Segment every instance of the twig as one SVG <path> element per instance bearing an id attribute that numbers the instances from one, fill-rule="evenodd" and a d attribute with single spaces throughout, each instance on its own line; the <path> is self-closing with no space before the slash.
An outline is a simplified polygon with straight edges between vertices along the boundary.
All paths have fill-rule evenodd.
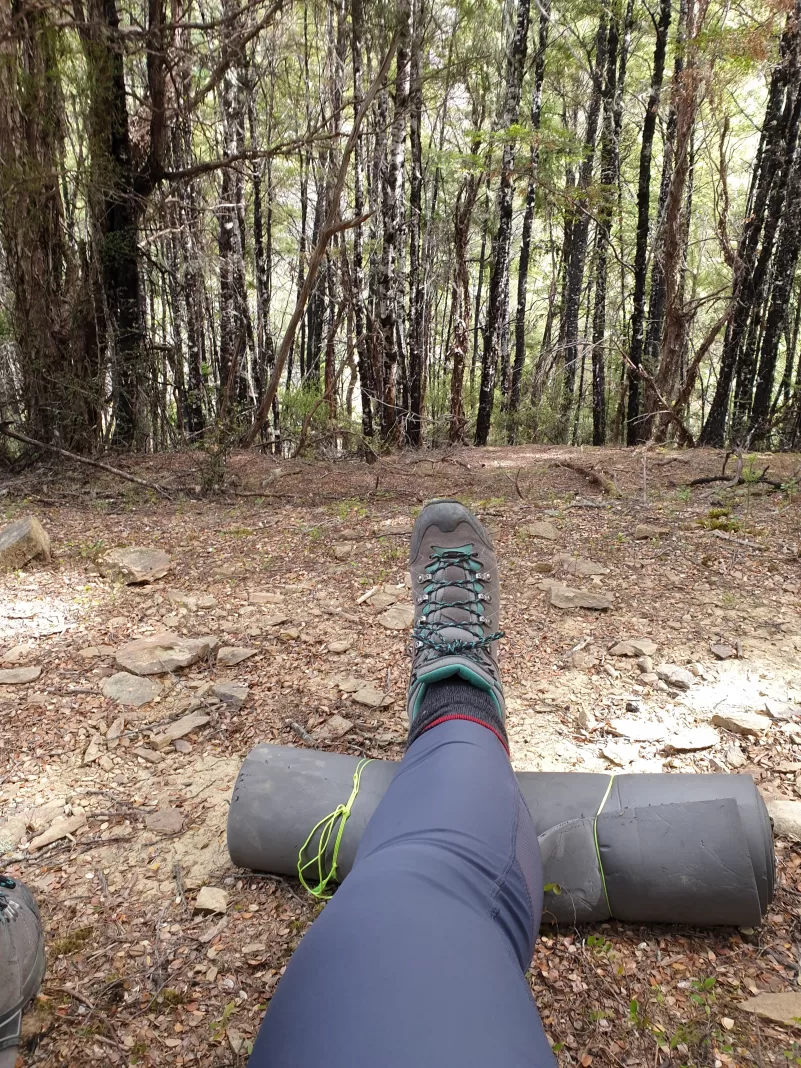
<path id="1" fill-rule="evenodd" d="M 713 529 L 712 534 L 719 539 L 731 542 L 736 544 L 742 546 L 759 551 L 767 551 L 768 547 L 753 543 L 741 538 L 735 537 L 723 531 Z"/>
<path id="2" fill-rule="evenodd" d="M 42 442 L 10 429 L 8 423 L 0 423 L 0 433 L 26 444 L 50 451 L 77 462 L 100 469 L 128 481 L 148 489 L 153 490 L 169 500 L 173 499 L 171 494 L 161 485 L 144 480 L 102 462 L 85 457 L 60 447 Z"/>
<path id="3" fill-rule="evenodd" d="M 116 1041 L 120 1049 L 125 1050 L 119 1035 L 114 1024 L 109 1017 L 108 1012 L 99 1010 L 94 1003 L 84 996 L 73 989 L 67 987 L 58 986 L 48 988 L 65 994 L 84 1005 L 93 1013 L 101 1017 L 108 1026 Z"/>
<path id="4" fill-rule="evenodd" d="M 290 721 L 289 725 L 296 734 L 309 744 L 316 746 L 316 741 L 310 733 L 305 730 L 302 726 L 295 721 Z"/>

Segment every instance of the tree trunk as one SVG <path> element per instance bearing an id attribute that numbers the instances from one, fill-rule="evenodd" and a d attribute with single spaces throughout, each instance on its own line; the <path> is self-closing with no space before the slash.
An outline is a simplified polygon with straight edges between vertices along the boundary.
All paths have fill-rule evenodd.
<path id="1" fill-rule="evenodd" d="M 413 30 L 410 63 L 410 161 L 409 236 L 409 328 L 408 351 L 409 414 L 406 430 L 407 440 L 412 447 L 421 447 L 423 439 L 422 421 L 425 390 L 426 366 L 424 339 L 424 300 L 425 294 L 421 256 L 423 173 L 421 128 L 423 99 L 422 92 L 421 67 L 425 13 L 423 0 L 414 0 L 413 15 Z"/>
<path id="2" fill-rule="evenodd" d="M 510 249 L 513 203 L 513 173 L 515 154 L 515 140 L 504 142 L 496 207 L 498 221 L 492 249 L 492 259 L 482 361 L 482 371 L 475 439 L 475 445 L 487 445 L 491 424 L 500 343 L 504 320 L 508 328 L 508 293 Z M 501 118 L 502 130 L 508 130 L 518 122 L 522 82 L 525 63 L 530 9 L 530 0 L 517 0 L 517 18 L 507 57 L 505 97 Z"/>
<path id="3" fill-rule="evenodd" d="M 357 357 L 361 404 L 362 431 L 366 439 L 374 435 L 372 406 L 373 386 L 365 320 L 363 245 L 363 226 L 360 222 L 354 229 L 353 248 L 353 278 L 352 282 L 354 337 Z M 352 0 L 351 7 L 354 96 L 354 110 L 358 111 L 364 92 L 361 49 L 364 24 L 364 17 L 362 0 Z M 359 219 L 364 213 L 364 158 L 363 137 L 360 133 L 354 147 L 354 216 Z"/>
<path id="4" fill-rule="evenodd" d="M 648 260 L 648 244 L 650 229 L 650 192 L 652 151 L 664 73 L 668 34 L 671 17 L 672 0 L 660 0 L 659 18 L 656 27 L 656 39 L 650 88 L 642 129 L 637 194 L 637 223 L 634 268 L 634 286 L 629 359 L 635 369 L 642 365 L 645 334 L 646 285 Z M 641 440 L 640 413 L 641 396 L 640 375 L 631 368 L 628 375 L 628 391 L 626 443 L 633 446 Z"/>

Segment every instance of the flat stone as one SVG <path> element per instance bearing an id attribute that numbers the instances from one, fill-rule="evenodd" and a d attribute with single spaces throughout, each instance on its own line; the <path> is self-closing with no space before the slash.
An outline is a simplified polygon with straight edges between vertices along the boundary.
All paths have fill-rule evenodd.
<path id="1" fill-rule="evenodd" d="M 166 808 L 147 815 L 145 819 L 145 824 L 148 829 L 154 832 L 162 834 L 172 834 L 179 833 L 183 827 L 183 816 L 181 811 L 176 808 Z"/>
<path id="2" fill-rule="evenodd" d="M 377 708 L 389 706 L 393 703 L 393 698 L 380 690 L 371 682 L 365 685 L 353 693 L 353 700 L 357 703 L 372 708 Z"/>
<path id="3" fill-rule="evenodd" d="M 719 741 L 719 736 L 713 728 L 706 726 L 701 726 L 693 728 L 688 728 L 669 737 L 667 741 L 668 746 L 677 751 L 694 751 L 714 747 Z"/>
<path id="4" fill-rule="evenodd" d="M 654 671 L 657 677 L 675 689 L 686 691 L 693 685 L 695 678 L 690 671 L 673 664 L 665 663 L 655 666 Z"/>
<path id="5" fill-rule="evenodd" d="M 254 604 L 281 604 L 284 600 L 284 595 L 278 592 L 256 591 L 249 592 L 249 601 Z"/>
<path id="6" fill-rule="evenodd" d="M 645 540 L 667 536 L 671 533 L 670 528 L 662 526 L 647 524 L 639 524 L 635 527 L 634 534 L 634 538 L 638 540 Z"/>
<path id="7" fill-rule="evenodd" d="M 99 559 L 98 565 L 102 575 L 129 585 L 151 583 L 163 577 L 169 570 L 172 562 L 170 556 L 162 550 L 153 548 L 133 546 L 109 550 Z"/>
<path id="8" fill-rule="evenodd" d="M 104 771 L 109 772 L 113 770 L 114 766 L 114 762 L 110 756 L 106 753 L 101 753 L 97 761 L 98 764 Z"/>
<path id="9" fill-rule="evenodd" d="M 15 665 L 24 663 L 29 660 L 35 657 L 38 651 L 36 646 L 30 643 L 23 643 L 12 647 L 4 652 L 1 659 L 3 664 Z"/>
<path id="10" fill-rule="evenodd" d="M 291 627 L 287 628 L 284 628 L 279 631 L 278 637 L 284 641 L 293 641 L 298 639 L 301 633 L 300 629 L 295 627 Z"/>
<path id="11" fill-rule="evenodd" d="M 125 719 L 122 715 L 116 717 L 110 726 L 106 734 L 106 738 L 107 742 L 116 740 L 123 734 L 125 726 Z"/>
<path id="12" fill-rule="evenodd" d="M 190 611 L 194 611 L 198 609 L 209 609 L 215 607 L 216 601 L 212 595 L 206 594 L 195 594 L 175 589 L 170 589 L 165 592 L 170 601 Z"/>
<path id="13" fill-rule="evenodd" d="M 210 716 L 197 712 L 192 712 L 167 725 L 163 733 L 153 738 L 154 744 L 161 748 L 178 739 L 182 738 L 210 722 Z"/>
<path id="14" fill-rule="evenodd" d="M 644 684 L 651 685 L 658 683 L 660 681 L 657 675 L 652 671 L 650 672 L 644 672 L 640 677 L 640 682 Z"/>
<path id="15" fill-rule="evenodd" d="M 754 1013 L 763 1018 L 786 1025 L 798 1027 L 801 1016 L 801 991 L 784 991 L 780 992 L 762 992 L 751 998 L 739 1003 L 739 1008 L 745 1011 Z"/>
<path id="16" fill-rule="evenodd" d="M 389 608 L 377 617 L 377 622 L 383 627 L 388 630 L 395 631 L 400 631 L 405 630 L 412 626 L 414 621 L 414 610 L 411 605 L 400 604 Z"/>
<path id="17" fill-rule="evenodd" d="M 272 628 L 281 625 L 289 620 L 289 617 L 286 613 L 280 612 L 263 618 L 263 622 L 264 626 Z"/>
<path id="18" fill-rule="evenodd" d="M 622 767 L 630 764 L 638 758 L 639 754 L 637 746 L 626 743 L 610 742 L 600 749 L 601 754 L 612 763 Z"/>
<path id="19" fill-rule="evenodd" d="M 228 906 L 228 893 L 224 889 L 215 887 L 203 886 L 199 891 L 195 903 L 194 910 L 197 911 L 219 913 L 225 913 Z"/>
<path id="20" fill-rule="evenodd" d="M 241 684 L 224 682 L 214 684 L 213 689 L 213 693 L 217 697 L 225 704 L 233 709 L 237 709 L 241 708 L 248 696 L 250 691 L 248 686 Z"/>
<path id="21" fill-rule="evenodd" d="M 385 589 L 381 588 L 367 599 L 369 604 L 373 607 L 380 610 L 385 609 L 395 604 L 398 599 L 394 593 L 387 592 Z"/>
<path id="22" fill-rule="evenodd" d="M 726 643 L 714 643 L 710 645 L 710 649 L 714 656 L 719 660 L 726 660 L 732 658 L 736 658 L 738 654 L 736 648 Z"/>
<path id="23" fill-rule="evenodd" d="M 725 759 L 729 767 L 736 768 L 742 767 L 746 765 L 747 761 L 746 757 L 738 746 L 734 745 L 727 748 L 724 753 Z"/>
<path id="24" fill-rule="evenodd" d="M 90 659 L 114 655 L 114 647 L 106 645 L 99 645 L 97 646 L 89 646 L 79 650 L 79 655 L 85 659 Z"/>
<path id="25" fill-rule="evenodd" d="M 42 670 L 40 666 L 31 666 L 9 669 L 0 669 L 0 685 L 22 685 L 33 681 L 39 677 Z"/>
<path id="26" fill-rule="evenodd" d="M 559 532 L 556 526 L 546 521 L 535 521 L 522 525 L 520 528 L 522 532 L 532 537 L 553 541 L 558 540 L 559 536 Z"/>
<path id="27" fill-rule="evenodd" d="M 662 724 L 650 721 L 639 721 L 635 719 L 623 718 L 614 718 L 609 721 L 609 729 L 615 734 L 637 742 L 654 741 L 664 740 L 668 729 Z"/>
<path id="28" fill-rule="evenodd" d="M 347 541 L 339 543 L 333 545 L 333 554 L 336 559 L 341 561 L 350 558 L 353 553 L 354 547 L 353 542 Z"/>
<path id="29" fill-rule="evenodd" d="M 644 674 L 649 674 L 653 672 L 653 660 L 651 656 L 642 656 L 637 658 L 637 668 Z"/>
<path id="30" fill-rule="evenodd" d="M 778 799 L 766 799 L 767 810 L 774 826 L 774 831 L 776 835 L 788 837 L 796 841 L 801 841 L 801 801 Z"/>
<path id="31" fill-rule="evenodd" d="M 568 554 L 557 554 L 553 560 L 553 564 L 562 569 L 565 573 L 582 577 L 600 576 L 609 574 L 609 569 L 588 559 L 572 556 Z"/>
<path id="32" fill-rule="evenodd" d="M 0 573 L 22 568 L 30 561 L 39 555 L 49 562 L 51 555 L 51 545 L 49 536 L 38 519 L 29 515 L 15 521 L 0 529 Z"/>
<path id="33" fill-rule="evenodd" d="M 597 657 L 585 650 L 577 650 L 571 653 L 571 663 L 572 667 L 581 670 L 586 670 L 594 666 L 598 663 Z"/>
<path id="34" fill-rule="evenodd" d="M 610 655 L 614 656 L 629 657 L 652 657 L 657 648 L 657 644 L 649 638 L 634 638 L 621 641 L 615 644 L 609 651 Z"/>
<path id="35" fill-rule="evenodd" d="M 218 650 L 216 662 L 218 666 L 227 667 L 234 666 L 256 654 L 259 650 L 249 647 L 227 647 L 222 647 Z"/>
<path id="36" fill-rule="evenodd" d="M 193 745 L 184 739 L 176 739 L 171 743 L 176 752 L 183 754 L 187 754 L 193 751 Z"/>
<path id="37" fill-rule="evenodd" d="M 335 654 L 341 654 L 347 652 L 353 645 L 355 639 L 351 636 L 329 642 L 327 646 L 328 651 Z"/>
<path id="38" fill-rule="evenodd" d="M 715 712 L 711 721 L 713 725 L 724 728 L 732 732 L 745 735 L 749 734 L 758 735 L 769 729 L 773 722 L 770 717 L 738 709 L 732 709 L 728 711 Z"/>
<path id="39" fill-rule="evenodd" d="M 344 675 L 346 676 L 336 676 L 332 680 L 343 693 L 354 693 L 368 685 L 367 681 L 358 679 L 352 676 Z"/>
<path id="40" fill-rule="evenodd" d="M 139 746 L 132 750 L 133 755 L 146 761 L 152 764 L 157 764 L 162 762 L 164 758 L 162 754 L 147 747 Z"/>
<path id="41" fill-rule="evenodd" d="M 140 707 L 150 702 L 162 692 L 162 686 L 153 680 L 122 671 L 114 674 L 104 680 L 101 688 L 104 696 L 125 705 Z"/>
<path id="42" fill-rule="evenodd" d="M 80 813 L 69 817 L 59 818 L 45 831 L 30 841 L 28 848 L 32 851 L 42 848 L 68 835 L 72 835 L 79 829 L 86 824 L 87 820 L 85 813 Z"/>
<path id="43" fill-rule="evenodd" d="M 101 745 L 99 735 L 94 735 L 84 753 L 82 760 L 83 765 L 89 765 L 95 762 L 101 754 Z"/>
<path id="44" fill-rule="evenodd" d="M 608 593 L 579 590 L 553 583 L 550 587 L 549 596 L 549 602 L 552 606 L 564 609 L 582 608 L 601 611 L 610 608 L 613 602 L 612 596 Z"/>
<path id="45" fill-rule="evenodd" d="M 341 738 L 353 728 L 353 723 L 344 717 L 338 714 L 334 714 L 323 724 L 315 730 L 314 735 L 315 739 L 321 741 L 331 740 Z"/>
<path id="46" fill-rule="evenodd" d="M 177 634 L 167 632 L 160 634 L 135 640 L 118 649 L 115 656 L 117 664 L 122 668 L 139 675 L 148 675 L 172 672 L 180 668 L 192 665 L 215 650 L 218 644 L 218 638 L 211 636 L 196 638 L 183 637 Z"/>

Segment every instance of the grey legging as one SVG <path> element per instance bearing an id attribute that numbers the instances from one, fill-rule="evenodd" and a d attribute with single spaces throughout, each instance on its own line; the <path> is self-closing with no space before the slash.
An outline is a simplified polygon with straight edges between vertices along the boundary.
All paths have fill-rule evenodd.
<path id="1" fill-rule="evenodd" d="M 249 1063 L 250 1068 L 474 1068 L 538 1068 L 555 1064 L 525 977 L 540 920 L 543 891 L 541 860 L 535 831 L 502 744 L 491 731 L 473 722 L 454 720 L 438 725 L 414 741 L 365 832 L 353 869 L 297 948 L 270 1004 Z"/>

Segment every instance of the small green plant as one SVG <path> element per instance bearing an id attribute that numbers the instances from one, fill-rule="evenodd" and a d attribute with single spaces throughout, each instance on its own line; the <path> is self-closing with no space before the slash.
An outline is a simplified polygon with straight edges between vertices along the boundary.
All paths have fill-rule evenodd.
<path id="1" fill-rule="evenodd" d="M 706 516 L 697 520 L 698 525 L 705 529 L 722 531 L 732 533 L 742 530 L 742 523 L 736 518 L 731 516 L 729 508 L 712 508 Z"/>
<path id="2" fill-rule="evenodd" d="M 676 497 L 684 503 L 688 503 L 691 498 L 691 491 L 690 487 L 681 487 L 676 490 Z"/>
<path id="3" fill-rule="evenodd" d="M 601 935 L 589 935 L 586 940 L 586 945 L 595 952 L 599 954 L 609 955 L 613 948 L 612 943 L 607 940 Z"/>
<path id="4" fill-rule="evenodd" d="M 74 930 L 62 938 L 52 943 L 51 951 L 54 956 L 70 956 L 75 953 L 79 952 L 92 936 L 94 930 L 94 926 L 85 926 Z"/>
<path id="5" fill-rule="evenodd" d="M 221 1018 L 217 1020 L 211 1021 L 209 1025 L 213 1041 L 220 1041 L 224 1037 L 226 1030 L 228 1021 L 237 1008 L 236 1002 L 230 1001 L 225 1006 Z"/>

